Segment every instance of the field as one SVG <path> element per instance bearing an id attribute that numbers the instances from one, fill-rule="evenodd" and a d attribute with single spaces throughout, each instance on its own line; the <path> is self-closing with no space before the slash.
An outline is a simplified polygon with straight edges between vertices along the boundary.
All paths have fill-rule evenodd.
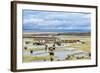
<path id="1" fill-rule="evenodd" d="M 53 61 L 60 61 L 75 60 L 84 60 L 91 59 L 91 36 L 86 34 L 87 35 L 68 35 L 70 34 L 66 35 L 68 34 L 58 35 L 53 35 L 53 37 L 50 33 L 50 35 L 41 35 L 43 36 L 39 35 L 38 37 L 33 35 L 34 36 L 28 37 L 30 36 L 26 37 L 23 37 L 23 61 L 24 63 L 29 62 L 38 62 Z"/>

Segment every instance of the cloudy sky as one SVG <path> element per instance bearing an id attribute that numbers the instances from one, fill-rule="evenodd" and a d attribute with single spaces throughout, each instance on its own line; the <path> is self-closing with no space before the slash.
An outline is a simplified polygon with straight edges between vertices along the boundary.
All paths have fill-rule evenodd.
<path id="1" fill-rule="evenodd" d="M 73 12 L 62 12 L 46 11 L 38 11 L 32 10 L 34 11 L 30 10 L 23 10 L 23 31 L 27 32 L 31 31 L 31 32 L 33 31 L 38 32 L 42 31 L 40 32 L 44 31 L 42 32 L 90 32 L 91 28 L 90 30 L 91 27 L 90 25 L 91 23 L 91 14 L 89 13 L 83 13 L 77 12 L 79 13 Z"/>

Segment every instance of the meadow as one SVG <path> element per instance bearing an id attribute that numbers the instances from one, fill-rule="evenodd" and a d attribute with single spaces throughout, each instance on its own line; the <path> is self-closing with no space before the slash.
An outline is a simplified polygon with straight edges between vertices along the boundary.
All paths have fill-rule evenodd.
<path id="1" fill-rule="evenodd" d="M 60 41 L 61 45 L 59 45 L 55 44 L 55 50 L 45 50 L 45 45 L 43 44 L 37 45 L 32 43 L 36 42 L 36 38 L 32 37 L 34 38 L 29 38 L 27 37 L 23 38 L 23 57 L 22 55 L 23 59 L 23 63 L 32 62 L 38 62 L 53 61 L 62 61 L 77 60 L 86 60 L 91 59 L 91 36 L 89 35 L 80 36 L 82 35 L 78 36 L 80 35 L 59 35 L 53 36 L 57 38 L 58 44 Z M 45 44 L 49 44 L 48 48 L 53 46 L 53 42 L 50 42 Z M 51 54 L 50 56 L 50 53 L 53 53 L 53 55 Z M 39 39 L 38 41 L 40 42 Z M 48 35 L 47 37 L 49 37 Z M 28 43 L 25 43 L 26 42 Z"/>

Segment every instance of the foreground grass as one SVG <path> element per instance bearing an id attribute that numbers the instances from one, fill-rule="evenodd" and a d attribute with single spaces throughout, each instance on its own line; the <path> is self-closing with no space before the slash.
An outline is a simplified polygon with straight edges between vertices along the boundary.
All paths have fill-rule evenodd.
<path id="1" fill-rule="evenodd" d="M 38 56 L 40 57 L 35 56 L 25 55 L 23 57 L 23 62 L 27 62 L 38 61 L 47 61 L 48 60 L 49 62 L 51 57 L 53 58 L 57 58 L 58 57 L 49 56 Z"/>
<path id="2" fill-rule="evenodd" d="M 42 48 L 29 48 L 25 50 L 24 48 L 23 51 L 30 52 L 31 50 L 34 51 L 39 51 L 44 49 Z"/>
<path id="3" fill-rule="evenodd" d="M 82 40 L 86 42 L 84 44 L 76 43 L 70 43 L 70 45 L 65 47 L 65 48 L 56 49 L 56 51 L 60 50 L 58 51 L 67 50 L 67 48 L 74 48 L 78 50 L 81 50 L 87 52 L 91 52 L 91 37 L 89 36 L 66 36 L 64 37 L 66 41 L 67 39 L 70 40 Z M 49 55 L 47 56 L 38 56 L 40 57 L 28 55 L 23 55 L 23 62 L 27 62 L 38 61 L 46 61 L 44 60 L 49 61 L 50 61 L 50 56 Z M 31 50 L 34 51 L 39 51 L 44 49 L 42 48 L 27 48 L 29 49 L 24 50 L 26 49 L 23 49 L 24 52 L 30 52 Z M 78 60 L 77 58 L 73 56 L 68 57 L 70 58 L 66 58 L 63 60 Z M 90 58 L 83 57 L 80 59 L 79 60 L 87 59 L 88 59 Z M 57 57 L 54 57 L 55 60 Z M 63 38 L 63 37 L 62 36 L 62 38 Z M 67 44 L 67 43 L 66 42 L 66 44 Z"/>

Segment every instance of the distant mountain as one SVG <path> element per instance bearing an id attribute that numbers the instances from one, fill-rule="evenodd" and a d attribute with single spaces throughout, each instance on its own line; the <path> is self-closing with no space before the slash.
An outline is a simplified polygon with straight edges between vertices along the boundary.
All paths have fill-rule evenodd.
<path id="1" fill-rule="evenodd" d="M 80 32 L 82 33 L 78 32 L 68 32 L 66 33 L 62 32 L 64 33 L 60 32 L 59 33 L 57 32 L 23 32 L 23 37 L 27 37 L 38 36 L 56 36 L 65 35 L 78 36 L 90 36 L 92 34 L 89 32 Z"/>
<path id="2" fill-rule="evenodd" d="M 92 30 L 79 29 L 70 29 L 72 30 L 66 29 L 25 29 L 22 31 L 27 32 L 55 32 L 59 33 L 59 32 L 63 33 L 67 33 L 76 32 L 77 33 L 78 32 L 82 33 L 86 32 L 90 32 Z"/>
<path id="3" fill-rule="evenodd" d="M 70 32 L 66 33 L 58 33 L 58 35 L 71 35 L 82 36 L 86 36 L 86 35 L 90 36 L 92 34 L 89 32 Z"/>

